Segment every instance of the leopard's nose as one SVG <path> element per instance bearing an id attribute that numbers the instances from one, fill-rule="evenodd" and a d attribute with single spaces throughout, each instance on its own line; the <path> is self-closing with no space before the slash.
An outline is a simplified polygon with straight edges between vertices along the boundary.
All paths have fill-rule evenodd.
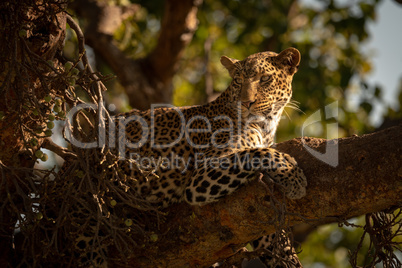
<path id="1" fill-rule="evenodd" d="M 257 101 L 242 101 L 241 104 L 248 109 L 252 106 L 251 105 L 255 103 Z"/>

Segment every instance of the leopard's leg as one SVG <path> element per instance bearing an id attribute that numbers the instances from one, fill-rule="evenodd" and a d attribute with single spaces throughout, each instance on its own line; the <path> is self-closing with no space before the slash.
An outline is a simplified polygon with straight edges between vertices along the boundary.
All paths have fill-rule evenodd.
<path id="1" fill-rule="evenodd" d="M 107 251 L 107 247 L 100 245 L 96 245 L 97 241 L 94 241 L 93 232 L 88 234 L 83 234 L 78 237 L 75 242 L 75 246 L 74 251 L 77 258 L 77 265 L 81 267 L 91 267 L 104 268 L 108 267 L 106 257 Z"/>
<path id="2" fill-rule="evenodd" d="M 268 268 L 272 267 L 279 268 L 298 268 L 303 267 L 296 253 L 294 248 L 291 244 L 290 239 L 285 235 L 285 231 L 281 230 L 279 234 L 280 235 L 279 239 L 275 239 L 277 234 L 276 233 L 266 236 L 264 236 L 254 241 L 253 241 L 252 245 L 254 250 L 264 249 L 268 252 L 265 253 L 259 258 L 261 262 L 265 264 Z"/>
<path id="3" fill-rule="evenodd" d="M 290 156 L 271 148 L 265 148 L 263 149 L 248 149 L 232 153 L 222 156 L 215 157 L 211 154 L 206 158 L 202 160 L 198 159 L 195 164 L 195 169 L 189 182 L 185 190 L 185 200 L 192 205 L 200 205 L 206 203 L 213 202 L 231 193 L 254 178 L 255 178 L 258 171 L 264 172 L 276 183 L 284 187 L 285 194 L 292 199 L 304 197 L 305 193 L 305 189 L 307 182 L 302 170 L 298 167 L 296 161 Z"/>
<path id="4" fill-rule="evenodd" d="M 290 239 L 285 235 L 285 231 L 281 229 L 279 240 L 276 233 L 266 236 L 264 236 L 258 239 L 253 241 L 251 244 L 254 251 L 263 249 L 266 251 L 261 253 L 261 256 L 255 259 L 256 261 L 257 259 L 262 263 L 257 267 L 262 267 L 263 263 L 267 268 L 301 268 L 303 267 L 296 253 L 294 248 L 291 244 Z M 255 261 L 243 265 L 244 268 L 251 268 L 257 266 Z M 214 265 L 210 266 L 210 268 L 221 267 L 223 263 L 215 263 Z"/>

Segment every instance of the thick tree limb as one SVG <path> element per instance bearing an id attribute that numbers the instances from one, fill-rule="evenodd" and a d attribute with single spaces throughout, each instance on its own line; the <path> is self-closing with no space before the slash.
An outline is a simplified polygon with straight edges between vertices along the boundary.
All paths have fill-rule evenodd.
<path id="1" fill-rule="evenodd" d="M 299 200 L 291 200 L 283 199 L 286 205 L 290 225 L 306 221 L 315 224 L 324 222 L 339 221 L 371 212 L 380 211 L 393 206 L 400 206 L 402 202 L 402 125 L 360 137 L 356 136 L 330 141 L 314 138 L 296 139 L 278 144 L 277 148 L 294 156 L 305 172 L 309 183 L 306 197 Z M 269 193 L 260 181 L 256 180 L 219 202 L 200 207 L 192 207 L 186 204 L 180 204 L 171 208 L 168 220 L 162 226 L 161 234 L 154 246 L 142 251 L 133 252 L 129 264 L 133 267 L 205 267 L 217 261 L 231 256 L 247 242 L 274 231 L 273 223 L 274 213 L 268 197 Z M 327 150 L 339 149 L 339 165 L 333 168 L 306 152 L 305 145 L 317 151 L 324 152 L 327 145 Z M 282 194 L 275 194 L 276 198 L 281 199 Z"/>
<path id="2" fill-rule="evenodd" d="M 189 44 L 198 25 L 198 21 L 196 17 L 198 9 L 203 0 L 189 0 L 179 1 L 169 0 L 165 1 L 165 10 L 161 26 L 160 35 L 156 46 L 148 56 L 142 59 L 135 60 L 126 56 L 113 42 L 112 35 L 121 22 L 124 11 L 119 7 L 113 6 L 93 0 L 76 1 L 77 8 L 74 8 L 91 22 L 85 32 L 86 39 L 88 43 L 95 51 L 99 55 L 109 64 L 119 79 L 126 91 L 131 106 L 140 109 L 149 109 L 152 103 L 171 103 L 172 99 L 172 79 L 178 68 L 178 63 L 185 47 Z M 132 5 L 130 9 L 133 13 L 139 8 L 137 5 Z"/>

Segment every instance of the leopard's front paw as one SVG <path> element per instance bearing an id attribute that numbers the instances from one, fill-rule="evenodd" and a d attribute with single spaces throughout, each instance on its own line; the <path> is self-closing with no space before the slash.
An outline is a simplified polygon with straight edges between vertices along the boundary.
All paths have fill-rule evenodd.
<path id="1" fill-rule="evenodd" d="M 282 161 L 277 161 L 275 165 L 270 169 L 266 170 L 267 175 L 274 180 L 274 182 L 282 186 L 287 197 L 291 199 L 299 199 L 305 196 L 306 192 L 307 180 L 301 168 L 297 164 L 294 158 L 286 154 L 282 154 L 283 158 Z"/>
<path id="2" fill-rule="evenodd" d="M 289 182 L 289 186 L 286 190 L 286 196 L 291 199 L 299 199 L 305 196 L 306 194 L 307 180 L 301 168 L 295 165 L 292 169 L 293 172 L 290 173 L 293 175 L 288 178 Z"/>

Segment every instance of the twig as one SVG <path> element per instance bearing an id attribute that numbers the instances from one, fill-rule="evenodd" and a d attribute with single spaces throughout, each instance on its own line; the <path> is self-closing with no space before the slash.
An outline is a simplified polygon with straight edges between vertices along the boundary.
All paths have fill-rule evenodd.
<path id="1" fill-rule="evenodd" d="M 50 139 L 52 138 L 45 138 L 43 143 L 42 146 L 42 147 L 51 151 L 55 153 L 61 157 L 65 160 L 69 159 L 70 158 L 77 158 L 77 155 L 71 151 L 56 144 Z"/>

